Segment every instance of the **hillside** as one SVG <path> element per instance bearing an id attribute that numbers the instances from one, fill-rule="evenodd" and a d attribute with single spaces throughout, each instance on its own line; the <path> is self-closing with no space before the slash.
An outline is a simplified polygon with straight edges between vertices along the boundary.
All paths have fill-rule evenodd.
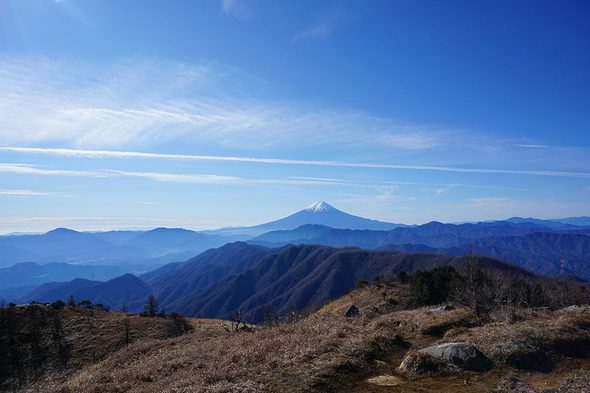
<path id="1" fill-rule="evenodd" d="M 565 309 L 552 309 L 504 305 L 492 312 L 487 319 L 478 321 L 472 309 L 458 302 L 452 308 L 416 307 L 409 302 L 411 292 L 408 285 L 395 281 L 385 281 L 347 294 L 306 317 L 291 317 L 249 330 L 228 333 L 220 330 L 196 331 L 180 337 L 163 340 L 138 342 L 70 375 L 31 385 L 29 392 L 173 392 L 177 391 L 206 392 L 236 391 L 245 392 L 337 392 L 370 393 L 395 391 L 402 393 L 436 391 L 443 393 L 460 392 L 522 392 L 549 393 L 581 391 L 590 381 L 590 335 L 586 327 L 590 324 L 590 310 L 586 307 L 572 307 Z M 423 352 L 442 344 L 453 345 L 457 343 L 473 344 L 485 367 L 477 371 L 469 370 L 469 363 L 452 364 Z M 359 308 L 359 315 L 345 318 L 342 313 L 354 304 Z"/>
<path id="2" fill-rule="evenodd" d="M 155 271 L 142 276 L 151 287 L 163 308 L 183 312 L 182 308 L 178 309 L 176 304 L 181 299 L 192 299 L 196 297 L 198 292 L 203 290 L 226 276 L 239 273 L 249 268 L 262 258 L 274 252 L 273 250 L 264 247 L 248 245 L 241 242 L 227 244 L 217 249 L 209 250 L 181 264 L 175 264 L 171 267 L 167 265 Z M 196 313 L 186 313 L 186 315 L 196 315 Z M 200 314 L 204 316 L 213 316 L 209 314 Z"/>
<path id="3" fill-rule="evenodd" d="M 129 344 L 143 341 L 160 340 L 177 335 L 172 320 L 164 318 L 150 318 L 105 311 L 97 308 L 89 309 L 81 307 L 66 307 L 59 309 L 37 304 L 0 308 L 0 383 L 0 391 L 12 391 L 25 387 L 32 382 L 45 379 L 50 380 L 68 375 L 88 365 L 93 364 L 120 350 Z M 196 326 L 201 322 L 195 321 Z"/>
<path id="4" fill-rule="evenodd" d="M 547 275 L 571 275 L 586 281 L 590 280 L 590 236 L 562 233 L 550 233 L 534 233 L 523 236 L 493 236 L 475 240 L 471 243 L 462 248 L 457 247 L 451 248 L 434 248 L 421 245 L 406 244 L 402 245 L 390 245 L 381 248 L 405 252 L 434 252 L 446 255 L 463 255 L 468 247 L 472 252 L 512 262 L 528 270 Z"/>
<path id="5" fill-rule="evenodd" d="M 93 303 L 100 304 L 119 310 L 130 307 L 128 305 L 136 305 L 135 311 L 140 311 L 146 300 L 152 291 L 150 286 L 137 277 L 131 274 L 126 274 L 104 282 L 77 279 L 64 283 L 49 283 L 41 286 L 23 298 L 25 302 L 35 301 L 40 302 L 53 302 L 59 300 L 65 301 L 72 295 L 76 301 L 89 300 Z"/>
<path id="6" fill-rule="evenodd" d="M 227 275 L 210 286 L 170 302 L 163 302 L 166 308 L 176 310 L 186 315 L 205 317 L 228 318 L 234 310 L 240 310 L 253 321 L 261 321 L 265 312 L 270 309 L 281 314 L 294 310 L 317 307 L 344 294 L 362 280 L 370 281 L 381 275 L 393 275 L 401 271 L 411 272 L 446 265 L 459 266 L 463 260 L 458 257 L 450 257 L 433 254 L 405 254 L 396 252 L 363 250 L 350 248 L 338 249 L 322 246 L 305 246 L 301 245 L 283 248 L 259 260 L 249 268 L 236 274 Z M 499 269 L 507 269 L 520 274 L 530 274 L 518 268 L 495 260 L 483 258 L 480 263 Z"/>
<path id="7" fill-rule="evenodd" d="M 31 292 L 22 297 L 21 299 L 24 304 L 32 301 L 43 302 L 53 302 L 59 300 L 65 300 L 72 296 L 76 297 L 77 291 L 81 289 L 97 286 L 102 284 L 103 282 L 78 278 L 67 282 L 50 282 L 41 285 Z M 84 300 L 78 297 L 79 300 Z"/>
<path id="8" fill-rule="evenodd" d="M 330 300 L 343 295 L 361 281 L 372 281 L 376 276 L 393 275 L 401 271 L 412 272 L 445 265 L 460 266 L 463 258 L 424 253 L 413 254 L 385 251 L 307 245 L 291 246 L 273 249 L 237 242 L 213 249 L 183 263 L 163 267 L 140 278 L 129 274 L 101 283 L 90 282 L 85 286 L 74 285 L 74 282 L 47 286 L 46 290 L 37 290 L 26 300 L 49 301 L 65 299 L 71 294 L 78 300 L 86 299 L 118 309 L 125 308 L 134 311 L 141 311 L 147 297 L 154 293 L 161 308 L 170 311 L 176 311 L 188 316 L 228 319 L 237 309 L 252 322 L 260 322 L 268 310 L 281 314 L 296 310 L 317 308 Z M 481 258 L 480 263 L 498 269 L 526 275 L 531 274 L 513 265 L 488 258 Z"/>
<path id="9" fill-rule="evenodd" d="M 53 263 L 40 265 L 35 263 L 22 263 L 6 268 L 0 268 L 0 288 L 12 288 L 25 286 L 38 285 L 46 282 L 57 281 L 68 281 L 76 278 L 91 279 L 101 281 L 113 278 L 124 273 L 124 270 L 116 266 L 86 265 L 85 266 L 60 263 Z"/>

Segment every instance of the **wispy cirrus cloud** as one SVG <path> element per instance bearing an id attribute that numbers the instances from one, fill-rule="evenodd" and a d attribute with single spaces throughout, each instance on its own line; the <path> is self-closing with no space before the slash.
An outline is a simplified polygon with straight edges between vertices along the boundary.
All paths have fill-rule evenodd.
<path id="1" fill-rule="evenodd" d="M 326 38 L 331 35 L 335 31 L 352 22 L 358 18 L 364 11 L 364 4 L 348 1 L 339 3 L 335 3 L 331 8 L 327 10 L 313 22 L 297 33 L 293 35 L 292 40 L 293 43 L 300 41 Z"/>
<path id="2" fill-rule="evenodd" d="M 30 197 L 54 195 L 54 193 L 48 192 L 43 192 L 31 190 L 25 190 L 5 189 L 0 189 L 0 196 L 15 197 Z"/>
<path id="3" fill-rule="evenodd" d="M 254 94 L 264 84 L 233 69 L 213 64 L 191 65 L 130 60 L 103 67 L 55 62 L 43 59 L 10 59 L 0 57 L 0 137 L 4 142 L 23 146 L 48 143 L 71 147 L 100 148 L 117 146 L 144 147 L 176 142 L 198 144 L 204 148 L 217 147 L 247 150 L 263 150 L 278 147 L 291 148 L 317 146 L 368 148 L 387 148 L 395 150 L 422 150 L 440 147 L 453 138 L 450 131 L 438 128 L 401 122 L 348 108 L 318 108 L 302 103 L 284 102 Z"/>
<path id="4" fill-rule="evenodd" d="M 534 144 L 514 144 L 515 147 L 525 148 L 536 149 L 546 149 L 550 147 L 548 145 Z"/>
<path id="5" fill-rule="evenodd" d="M 197 184 L 240 185 L 315 185 L 338 186 L 346 185 L 354 187 L 374 187 L 374 184 L 368 183 L 353 182 L 345 180 L 308 177 L 266 178 L 250 178 L 210 174 L 181 173 L 136 171 L 132 171 L 112 169 L 102 169 L 90 171 L 85 170 L 48 168 L 30 164 L 10 163 L 0 163 L 0 173 L 24 175 L 61 176 L 66 176 L 100 178 L 126 177 L 133 178 L 140 178 L 158 182 L 176 183 L 185 184 Z"/>
<path id="6" fill-rule="evenodd" d="M 242 19 L 248 19 L 250 15 L 249 10 L 247 6 L 243 0 L 221 0 L 221 6 L 223 13 L 227 16 L 231 16 L 235 18 Z"/>
<path id="7" fill-rule="evenodd" d="M 292 42 L 296 42 L 302 40 L 326 37 L 332 32 L 333 28 L 332 24 L 327 20 L 325 20 L 318 23 L 310 25 L 292 37 Z"/>
<path id="8" fill-rule="evenodd" d="M 62 176 L 81 176 L 102 177 L 107 176 L 96 171 L 72 170 L 41 168 L 34 165 L 15 163 L 0 163 L 0 173 L 7 173 L 27 175 L 39 175 Z"/>
<path id="9" fill-rule="evenodd" d="M 205 161 L 219 161 L 287 165 L 295 165 L 331 167 L 381 169 L 459 173 L 521 175 L 590 179 L 590 172 L 585 172 L 549 170 L 535 170 L 492 168 L 478 168 L 428 165 L 414 165 L 362 162 L 354 162 L 319 160 L 282 159 L 258 157 L 228 156 L 217 156 L 178 154 L 155 153 L 128 151 L 88 150 L 77 149 L 47 148 L 10 147 L 0 147 L 0 151 L 7 151 L 25 153 L 32 153 L 71 157 L 97 158 L 150 159 Z M 0 172 L 2 169 L 2 164 L 0 164 Z"/>

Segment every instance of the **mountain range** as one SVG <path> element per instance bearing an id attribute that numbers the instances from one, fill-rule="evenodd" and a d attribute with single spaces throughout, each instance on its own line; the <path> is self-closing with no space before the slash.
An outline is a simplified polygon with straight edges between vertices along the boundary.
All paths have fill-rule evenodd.
<path id="1" fill-rule="evenodd" d="M 238 236 L 224 236 L 197 232 L 179 228 L 158 228 L 147 231 L 80 232 L 64 228 L 58 228 L 44 234 L 36 235 L 12 235 L 0 236 L 0 266 L 7 266 L 23 262 L 33 262 L 42 264 L 59 262 L 63 263 L 103 265 L 116 265 L 123 268 L 132 265 L 160 265 L 174 261 L 181 261 L 207 249 L 219 246 L 243 238 Z"/>
<path id="2" fill-rule="evenodd" d="M 453 256 L 464 255 L 471 252 L 481 255 L 485 255 L 512 262 L 531 271 L 547 275 L 570 274 L 584 280 L 590 280 L 590 228 L 568 226 L 561 230 L 532 223 L 499 222 L 455 225 L 432 222 L 421 226 L 398 228 L 388 231 L 372 231 L 344 230 L 314 225 L 307 225 L 290 231 L 273 231 L 252 239 L 250 243 L 274 247 L 283 246 L 287 244 L 318 244 L 336 247 L 352 246 L 370 249 L 380 248 L 408 252 L 430 252 Z"/>
<path id="3" fill-rule="evenodd" d="M 291 311 L 320 306 L 329 300 L 344 295 L 360 280 L 371 281 L 379 275 L 392 275 L 402 271 L 411 272 L 445 265 L 458 266 L 463 258 L 424 253 L 412 254 L 381 250 L 364 250 L 353 248 L 337 248 L 315 245 L 288 246 L 276 249 L 236 242 L 204 253 L 181 264 L 175 264 L 138 277 L 129 274 L 101 283 L 79 279 L 60 284 L 45 284 L 30 294 L 28 300 L 50 302 L 73 295 L 77 300 L 86 299 L 118 308 L 125 307 L 133 311 L 140 311 L 150 293 L 155 294 L 160 306 L 166 310 L 173 310 L 189 316 L 212 318 L 229 318 L 233 311 L 240 310 L 253 321 L 261 321 L 268 310 L 283 314 Z M 489 258 L 481 258 L 480 263 L 491 268 L 511 271 L 516 274 L 531 275 L 523 269 Z"/>
<path id="4" fill-rule="evenodd" d="M 179 228 L 159 228 L 148 231 L 116 231 L 89 233 L 60 228 L 41 235 L 0 236 L 0 249 L 7 251 L 1 258 L 30 258 L 40 263 L 23 263 L 0 270 L 0 298 L 25 302 L 66 299 L 69 295 L 118 308 L 125 307 L 139 312 L 149 294 L 154 294 L 163 308 L 193 316 L 226 317 L 232 310 L 241 309 L 258 319 L 269 307 L 282 312 L 320 304 L 347 291 L 359 280 L 371 279 L 375 276 L 457 263 L 459 257 L 468 253 L 483 255 L 496 266 L 509 266 L 547 275 L 569 275 L 590 282 L 590 227 L 574 225 L 570 222 L 583 223 L 585 218 L 557 220 L 542 220 L 513 217 L 505 221 L 453 224 L 433 222 L 422 225 L 408 226 L 365 219 L 345 213 L 323 202 L 317 202 L 305 209 L 282 219 L 252 227 L 226 229 L 215 232 L 197 232 Z M 42 263 L 50 261 L 65 261 L 70 263 Z"/>

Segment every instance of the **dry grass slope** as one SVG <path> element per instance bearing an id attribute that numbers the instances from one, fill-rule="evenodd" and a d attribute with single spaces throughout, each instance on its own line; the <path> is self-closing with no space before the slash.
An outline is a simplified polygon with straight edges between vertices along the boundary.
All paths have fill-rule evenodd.
<path id="1" fill-rule="evenodd" d="M 305 318 L 269 327 L 257 327 L 251 332 L 228 333 L 216 327 L 216 321 L 208 321 L 209 329 L 199 329 L 184 336 L 164 340 L 146 339 L 119 350 L 101 360 L 74 373 L 65 380 L 44 381 L 29 388 L 29 392 L 74 393 L 131 392 L 284 392 L 422 392 L 517 392 L 552 393 L 584 390 L 570 390 L 574 386 L 585 387 L 590 368 L 590 308 L 580 307 L 565 311 L 503 307 L 493 312 L 489 321 L 481 327 L 470 309 L 458 306 L 454 310 L 435 312 L 429 307 L 407 310 L 407 288 L 402 285 L 386 285 L 358 289 Z M 397 368 L 407 355 L 434 344 L 461 341 L 471 342 L 495 363 L 490 372 L 472 372 L 450 367 L 432 372 L 401 373 Z M 551 362 L 551 370 L 542 371 L 519 368 L 507 359 L 506 351 L 512 351 L 520 356 L 518 350 L 539 349 Z M 353 303 L 359 307 L 361 315 L 347 319 L 341 315 Z M 369 380 L 394 383 L 396 387 L 371 384 Z"/>

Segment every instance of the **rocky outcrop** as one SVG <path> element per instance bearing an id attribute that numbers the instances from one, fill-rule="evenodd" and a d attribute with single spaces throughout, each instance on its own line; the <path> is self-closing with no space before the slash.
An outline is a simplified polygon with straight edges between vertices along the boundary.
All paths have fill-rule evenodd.
<path id="1" fill-rule="evenodd" d="M 355 305 L 351 305 L 344 314 L 345 317 L 351 317 L 359 315 L 360 311 L 359 310 Z"/>
<path id="2" fill-rule="evenodd" d="M 429 374 L 432 375 L 440 375 L 450 373 L 454 373 L 461 370 L 482 371 L 488 371 L 492 366 L 492 361 L 472 344 L 464 342 L 455 342 L 436 345 L 419 350 L 410 350 L 401 363 L 398 369 L 408 376 L 415 377 Z"/>
<path id="3" fill-rule="evenodd" d="M 479 371 L 488 371 L 492 366 L 492 361 L 472 344 L 464 342 L 458 342 L 454 343 L 448 343 L 431 346 L 418 351 L 419 353 L 428 355 L 440 361 L 466 370 Z"/>

